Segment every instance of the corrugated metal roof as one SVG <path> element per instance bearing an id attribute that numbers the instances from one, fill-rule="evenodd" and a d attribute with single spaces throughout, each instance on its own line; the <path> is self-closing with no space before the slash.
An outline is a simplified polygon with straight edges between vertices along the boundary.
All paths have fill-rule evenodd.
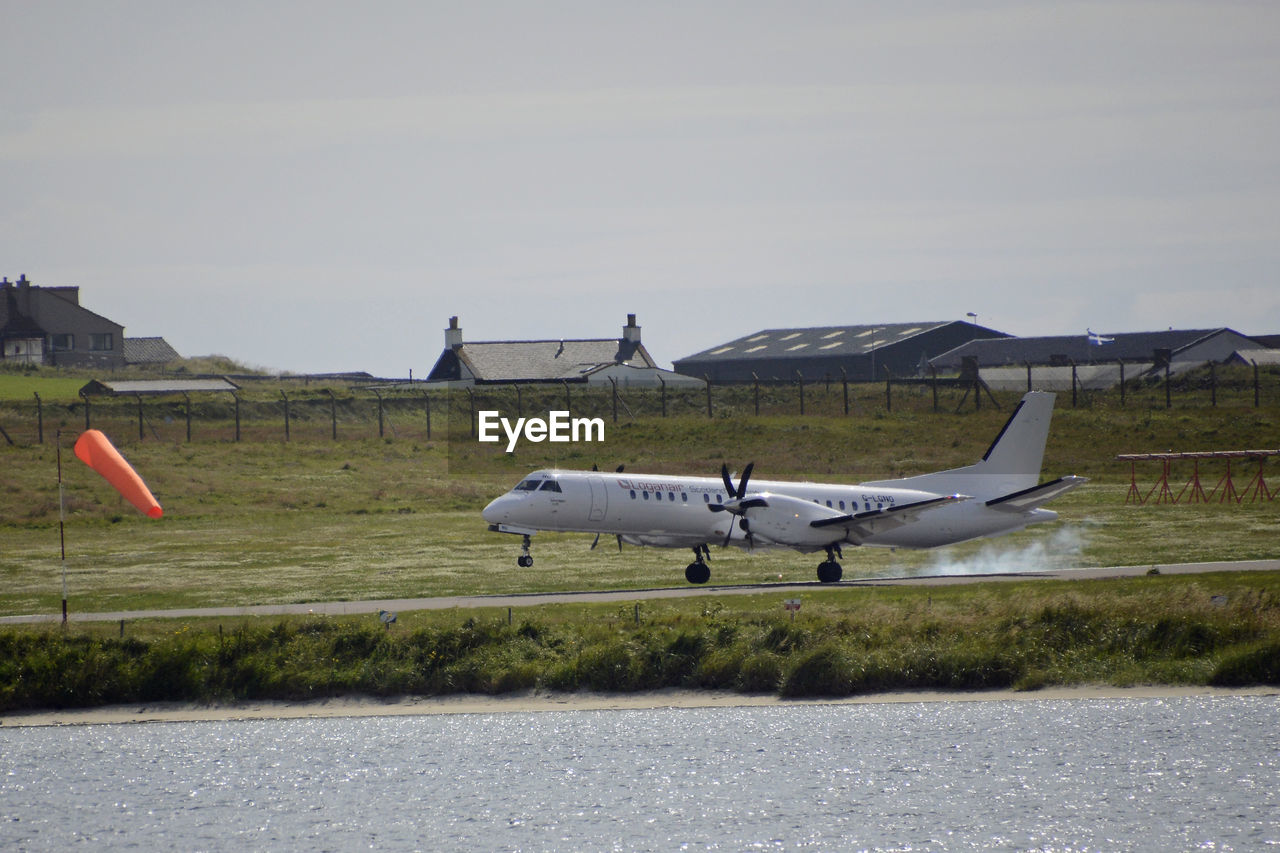
<path id="1" fill-rule="evenodd" d="M 79 393 L 83 395 L 147 395 L 204 392 L 233 392 L 240 387 L 225 379 L 164 379 L 160 380 L 128 380 L 112 381 L 94 380 L 81 388 Z"/>
<path id="2" fill-rule="evenodd" d="M 947 321 L 886 324 L 818 327 L 808 328 L 768 329 L 756 332 L 678 360 L 682 363 L 726 359 L 758 359 L 820 355 L 845 356 L 866 354 L 951 324 Z"/>
<path id="3" fill-rule="evenodd" d="M 1045 364 L 1059 357 L 1080 363 L 1123 360 L 1150 360 L 1155 349 L 1168 349 L 1177 352 L 1219 334 L 1230 334 L 1245 338 L 1229 328 L 1172 330 L 1154 332 L 1114 333 L 1100 335 L 1106 342 L 1098 343 L 1087 334 L 975 340 L 955 348 L 934 358 L 931 363 L 940 368 L 960 367 L 963 357 L 976 357 L 980 366 L 1024 363 Z"/>
<path id="4" fill-rule="evenodd" d="M 623 364 L 639 367 L 656 367 L 643 346 L 616 339 L 601 339 L 475 342 L 464 342 L 456 354 L 480 382 L 493 382 L 583 380 L 586 374 L 602 365 Z"/>

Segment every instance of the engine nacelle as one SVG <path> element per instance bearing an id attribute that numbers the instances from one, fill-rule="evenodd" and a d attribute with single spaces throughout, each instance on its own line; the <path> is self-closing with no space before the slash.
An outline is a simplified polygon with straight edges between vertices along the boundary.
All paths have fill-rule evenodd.
<path id="1" fill-rule="evenodd" d="M 819 549 L 843 537 L 843 530 L 839 527 L 814 528 L 809 524 L 813 521 L 845 516 L 843 512 L 804 499 L 783 495 L 763 493 L 752 497 L 761 497 L 767 501 L 767 506 L 754 507 L 744 513 L 753 535 L 787 547 Z"/>

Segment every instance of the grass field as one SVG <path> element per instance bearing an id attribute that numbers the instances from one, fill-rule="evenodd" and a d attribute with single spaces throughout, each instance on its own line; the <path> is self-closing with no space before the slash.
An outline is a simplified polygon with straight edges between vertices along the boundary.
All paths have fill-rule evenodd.
<path id="1" fill-rule="evenodd" d="M 533 468 L 549 465 L 610 468 L 623 461 L 630 471 L 716 473 L 722 461 L 735 468 L 755 460 L 757 476 L 845 481 L 904 475 L 970 463 L 981 455 L 1008 413 L 988 408 L 960 413 L 877 412 L 857 417 L 644 418 L 609 426 L 603 446 L 526 445 L 509 455 L 466 438 L 328 440 L 158 441 L 122 431 L 114 437 L 166 508 L 158 523 L 140 516 L 70 453 L 70 436 L 64 436 L 67 573 L 71 607 L 86 611 L 681 584 L 685 552 L 627 547 L 621 554 L 609 538 L 592 552 L 588 535 L 541 535 L 535 538 L 533 571 L 516 569 L 517 538 L 488 532 L 478 510 Z M 844 562 L 847 576 L 925 572 L 938 563 L 1009 569 L 1044 565 L 1106 565 L 1273 557 L 1280 553 L 1280 502 L 1126 506 L 1130 467 L 1113 459 L 1119 452 L 1253 448 L 1277 445 L 1277 409 L 1242 407 L 1178 411 L 1063 408 L 1060 400 L 1046 454 L 1045 477 L 1078 473 L 1092 482 L 1053 504 L 1063 520 L 1000 539 L 931 551 L 848 550 Z M 56 452 L 51 440 L 42 445 L 0 446 L 0 541 L 0 615 L 57 611 L 61 599 Z M 713 579 L 719 583 L 812 578 L 817 558 L 783 550 L 748 554 L 731 549 L 712 552 Z M 1200 475 L 1210 489 L 1224 470 L 1206 463 Z M 1137 471 L 1144 490 L 1156 482 L 1157 464 Z M 1184 464 L 1171 474 L 1176 492 L 1191 474 Z M 1236 488 L 1243 488 L 1253 471 L 1235 468 Z"/>
<path id="2" fill-rule="evenodd" d="M 755 461 L 758 477 L 846 482 L 906 475 L 972 463 L 984 452 L 1019 395 L 1002 394 L 1003 410 L 900 405 L 889 413 L 862 402 L 853 415 L 753 415 L 751 389 L 727 389 L 715 415 L 611 417 L 600 445 L 526 444 L 510 455 L 470 439 L 465 415 L 436 413 L 433 439 L 398 413 L 400 429 L 386 438 L 368 437 L 368 412 L 310 390 L 320 417 L 301 419 L 285 442 L 268 400 L 245 408 L 244 441 L 234 443 L 224 404 L 208 404 L 203 431 L 188 443 L 180 424 L 153 411 L 141 440 L 128 403 L 106 411 L 103 426 L 152 487 L 166 511 L 158 522 L 140 515 L 70 453 L 79 415 L 69 409 L 49 424 L 49 438 L 0 445 L 0 615 L 59 612 L 64 567 L 72 612 L 682 585 L 685 551 L 591 545 L 590 535 L 538 535 L 535 569 L 517 569 L 518 538 L 489 532 L 478 511 L 534 467 L 627 467 L 628 472 L 706 473 Z M 669 686 L 812 695 L 917 687 L 1018 687 L 1081 683 L 1243 684 L 1280 682 L 1280 573 L 1223 573 L 1192 578 L 1156 577 L 1123 581 L 987 584 L 943 590 L 813 589 L 794 625 L 781 614 L 782 593 L 621 606 L 533 606 L 509 626 L 504 612 L 406 612 L 390 633 L 370 618 L 131 621 L 123 638 L 113 625 L 7 626 L 0 631 L 0 710 L 163 699 L 304 698 L 348 693 L 500 692 L 524 688 L 622 690 Z M 845 577 L 1264 558 L 1280 556 L 1280 502 L 1126 504 L 1132 469 L 1117 452 L 1275 448 L 1280 406 L 1222 405 L 1175 409 L 1094 395 L 1087 406 L 1071 409 L 1060 394 L 1043 475 L 1081 474 L 1092 482 L 1052 504 L 1062 520 L 1014 535 L 932 551 L 846 549 Z M 813 579 L 817 557 L 789 551 L 712 552 L 713 581 L 731 583 Z M 62 427 L 66 560 L 60 559 L 57 449 L 51 432 Z M 1199 474 L 1208 490 L 1226 473 L 1221 463 L 1204 463 Z M 1160 468 L 1150 463 L 1135 471 L 1144 492 L 1154 484 Z M 1257 468 L 1236 463 L 1235 484 L 1242 491 Z M 1184 463 L 1169 475 L 1175 493 L 1192 474 Z M 340 412 L 341 439 L 330 438 L 329 406 Z M 0 405 L 0 422 L 26 410 Z"/>

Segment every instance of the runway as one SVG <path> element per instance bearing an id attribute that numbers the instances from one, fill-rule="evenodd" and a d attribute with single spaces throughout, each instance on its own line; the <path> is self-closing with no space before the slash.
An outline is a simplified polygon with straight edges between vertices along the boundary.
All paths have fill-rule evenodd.
<path id="1" fill-rule="evenodd" d="M 287 615 L 355 615 L 389 611 L 397 613 L 419 610 L 525 607 L 547 604 L 628 602 L 716 595 L 752 595 L 774 592 L 791 592 L 901 585 L 937 586 L 988 582 L 1038 580 L 1084 580 L 1141 576 L 1155 569 L 1161 574 L 1188 574 L 1227 571 L 1280 571 L 1280 559 L 1088 568 L 1016 573 L 863 578 L 824 585 L 816 581 L 734 585 L 683 586 L 641 589 L 484 595 L 358 601 L 134 611 L 70 613 L 68 619 L 75 622 Z M 61 621 L 61 613 L 0 616 L 0 624 L 48 623 Z"/>

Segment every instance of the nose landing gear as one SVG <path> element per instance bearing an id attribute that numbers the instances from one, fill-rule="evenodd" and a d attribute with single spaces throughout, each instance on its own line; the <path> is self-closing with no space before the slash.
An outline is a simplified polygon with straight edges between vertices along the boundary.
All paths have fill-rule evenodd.
<path id="1" fill-rule="evenodd" d="M 521 547 L 522 553 L 517 559 L 517 565 L 522 568 L 529 568 L 533 566 L 534 561 L 530 552 L 531 540 L 529 534 L 524 534 Z"/>
<path id="2" fill-rule="evenodd" d="M 843 556 L 838 543 L 826 546 L 827 559 L 819 564 L 817 568 L 817 578 L 822 583 L 833 583 L 839 581 L 842 577 L 842 567 L 836 560 L 836 555 Z"/>
<path id="3" fill-rule="evenodd" d="M 709 579 L 711 571 L 704 560 L 710 558 L 709 547 L 705 544 L 692 547 L 695 557 L 695 561 L 687 566 L 685 571 L 687 582 L 694 584 L 705 584 Z"/>

